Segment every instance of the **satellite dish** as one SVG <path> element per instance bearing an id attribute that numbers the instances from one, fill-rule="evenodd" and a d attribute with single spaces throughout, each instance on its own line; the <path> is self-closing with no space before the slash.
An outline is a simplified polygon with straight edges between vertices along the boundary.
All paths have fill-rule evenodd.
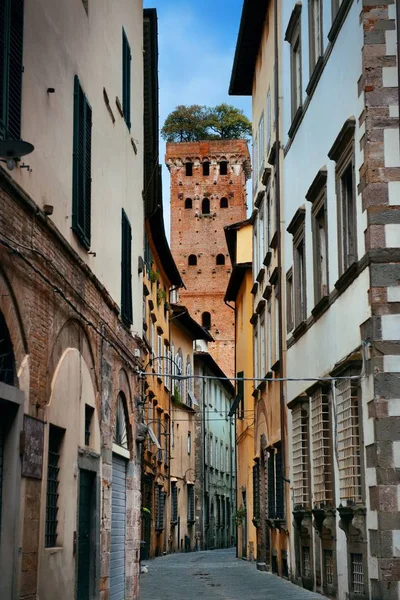
<path id="1" fill-rule="evenodd" d="M 12 139 L 8 139 L 4 140 L 0 140 L 0 159 L 7 163 L 8 170 L 13 170 L 15 164 L 15 160 L 20 158 L 29 154 L 34 150 L 34 146 L 30 143 L 22 140 Z"/>

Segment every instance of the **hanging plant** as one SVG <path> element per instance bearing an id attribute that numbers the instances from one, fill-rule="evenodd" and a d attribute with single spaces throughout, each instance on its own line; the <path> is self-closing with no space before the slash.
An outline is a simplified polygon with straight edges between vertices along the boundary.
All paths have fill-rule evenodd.
<path id="1" fill-rule="evenodd" d="M 155 282 L 159 281 L 160 277 L 159 272 L 152 269 L 151 269 L 149 278 L 151 283 L 155 283 Z"/>
<path id="2" fill-rule="evenodd" d="M 166 299 L 166 293 L 164 289 L 160 288 L 157 291 L 157 305 L 160 306 Z"/>
<path id="3" fill-rule="evenodd" d="M 242 507 L 238 508 L 235 514 L 235 521 L 237 526 L 241 526 L 245 518 L 247 513 L 247 509 L 245 507 L 241 506 Z"/>

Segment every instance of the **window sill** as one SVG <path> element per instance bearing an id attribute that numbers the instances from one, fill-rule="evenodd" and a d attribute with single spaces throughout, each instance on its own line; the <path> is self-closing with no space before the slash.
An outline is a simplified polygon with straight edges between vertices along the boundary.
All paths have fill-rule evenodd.
<path id="1" fill-rule="evenodd" d="M 293 338 L 297 339 L 298 338 L 306 331 L 307 327 L 307 321 L 305 320 L 303 320 L 296 326 L 292 333 Z"/>
<path id="2" fill-rule="evenodd" d="M 268 251 L 265 256 L 264 261 L 263 259 L 263 263 L 267 268 L 270 265 L 272 257 L 272 252 L 270 251 Z"/>
<path id="3" fill-rule="evenodd" d="M 252 295 L 256 295 L 258 290 L 258 282 L 255 282 L 253 285 L 253 286 L 250 292 Z"/>
<path id="4" fill-rule="evenodd" d="M 288 136 L 289 138 L 293 138 L 302 118 L 303 112 L 303 107 L 301 104 L 297 109 L 292 121 L 292 123 L 290 127 L 288 132 Z"/>
<path id="5" fill-rule="evenodd" d="M 279 359 L 271 366 L 271 370 L 275 373 L 279 372 L 280 370 L 280 361 Z"/>
<path id="6" fill-rule="evenodd" d="M 276 230 L 272 238 L 271 239 L 270 244 L 270 248 L 275 249 L 277 248 L 278 240 L 278 231 Z"/>
<path id="7" fill-rule="evenodd" d="M 272 145 L 267 159 L 269 164 L 273 166 L 274 166 L 276 161 L 277 147 L 276 140 Z"/>
<path id="8" fill-rule="evenodd" d="M 261 268 L 256 278 L 256 280 L 259 284 L 260 283 L 263 281 L 265 273 L 265 269 L 263 268 Z"/>
<path id="9" fill-rule="evenodd" d="M 335 284 L 335 288 L 341 293 L 347 289 L 356 278 L 359 275 L 358 262 L 354 261 L 347 269 L 338 279 Z"/>
<path id="10" fill-rule="evenodd" d="M 306 92 L 308 96 L 312 95 L 318 83 L 323 70 L 324 60 L 323 56 L 319 56 L 319 57 L 315 65 L 308 84 L 306 88 Z"/>
<path id="11" fill-rule="evenodd" d="M 330 30 L 328 36 L 329 41 L 333 43 L 336 39 L 344 22 L 348 12 L 352 4 L 353 0 L 344 0 L 340 6 L 334 19 Z"/>
<path id="12" fill-rule="evenodd" d="M 263 293 L 262 296 L 265 300 L 269 300 L 270 296 L 271 298 L 272 290 L 272 285 L 267 285 L 265 288 Z"/>
<path id="13" fill-rule="evenodd" d="M 329 301 L 330 299 L 329 295 L 324 295 L 326 296 L 321 297 L 312 310 L 312 314 L 315 318 L 319 316 L 324 313 L 326 309 L 329 305 Z"/>

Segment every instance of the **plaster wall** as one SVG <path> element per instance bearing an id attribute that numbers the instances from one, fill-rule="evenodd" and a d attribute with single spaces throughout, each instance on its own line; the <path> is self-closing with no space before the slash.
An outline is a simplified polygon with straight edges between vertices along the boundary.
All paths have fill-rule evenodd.
<path id="1" fill-rule="evenodd" d="M 48 437 L 50 424 L 65 429 L 59 460 L 59 503 L 56 547 L 45 548 L 46 502 L 42 502 L 38 583 L 39 597 L 44 600 L 54 598 L 54 589 L 58 590 L 58 598 L 68 600 L 75 595 L 76 571 L 76 555 L 74 551 L 74 534 L 77 530 L 77 510 L 79 473 L 78 464 L 78 447 L 84 445 L 84 415 L 85 403 L 95 408 L 95 395 L 89 370 L 78 350 L 70 348 L 66 350 L 59 363 L 52 382 L 52 390 L 47 412 L 47 424 L 45 435 L 45 443 L 43 473 L 47 473 L 48 461 Z M 100 435 L 98 417 L 96 409 L 92 419 L 92 429 L 90 446 L 95 452 L 100 453 Z M 42 483 L 42 497 L 46 498 L 47 477 L 44 477 Z"/>
<path id="2" fill-rule="evenodd" d="M 15 168 L 11 175 L 42 209 L 45 204 L 53 205 L 54 211 L 50 219 L 110 293 L 115 302 L 120 304 L 121 212 L 123 208 L 127 214 L 133 230 L 132 249 L 133 281 L 133 329 L 139 332 L 141 328 L 141 287 L 136 268 L 138 256 L 142 254 L 143 242 L 143 204 L 142 200 L 143 148 L 142 2 L 123 0 L 117 3 L 101 2 L 90 2 L 87 15 L 82 0 L 55 3 L 50 0 L 33 0 L 25 3 L 22 92 L 22 138 L 35 146 L 34 152 L 25 159 L 33 172 Z M 92 195 L 91 226 L 92 230 L 91 255 L 81 246 L 72 230 L 72 176 L 74 75 L 79 77 L 80 83 L 92 109 Z M 123 27 L 130 43 L 132 56 L 131 116 L 132 124 L 130 132 L 116 105 L 116 96 L 122 104 L 122 31 Z M 104 89 L 108 96 L 115 122 L 113 122 L 104 100 Z M 55 93 L 46 93 L 49 87 L 55 88 Z M 137 153 L 133 149 L 131 138 L 136 145 Z"/>

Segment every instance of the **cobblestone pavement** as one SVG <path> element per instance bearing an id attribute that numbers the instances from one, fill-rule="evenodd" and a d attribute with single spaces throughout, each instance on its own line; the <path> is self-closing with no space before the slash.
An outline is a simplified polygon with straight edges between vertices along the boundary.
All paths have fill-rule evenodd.
<path id="1" fill-rule="evenodd" d="M 269 573 L 258 571 L 254 562 L 250 563 L 236 558 L 234 549 L 179 554 L 174 554 L 147 561 L 148 571 L 140 576 L 140 600 L 175 600 L 179 599 L 192 600 L 303 600 L 324 599 L 321 595 L 309 592 L 289 582 Z"/>

